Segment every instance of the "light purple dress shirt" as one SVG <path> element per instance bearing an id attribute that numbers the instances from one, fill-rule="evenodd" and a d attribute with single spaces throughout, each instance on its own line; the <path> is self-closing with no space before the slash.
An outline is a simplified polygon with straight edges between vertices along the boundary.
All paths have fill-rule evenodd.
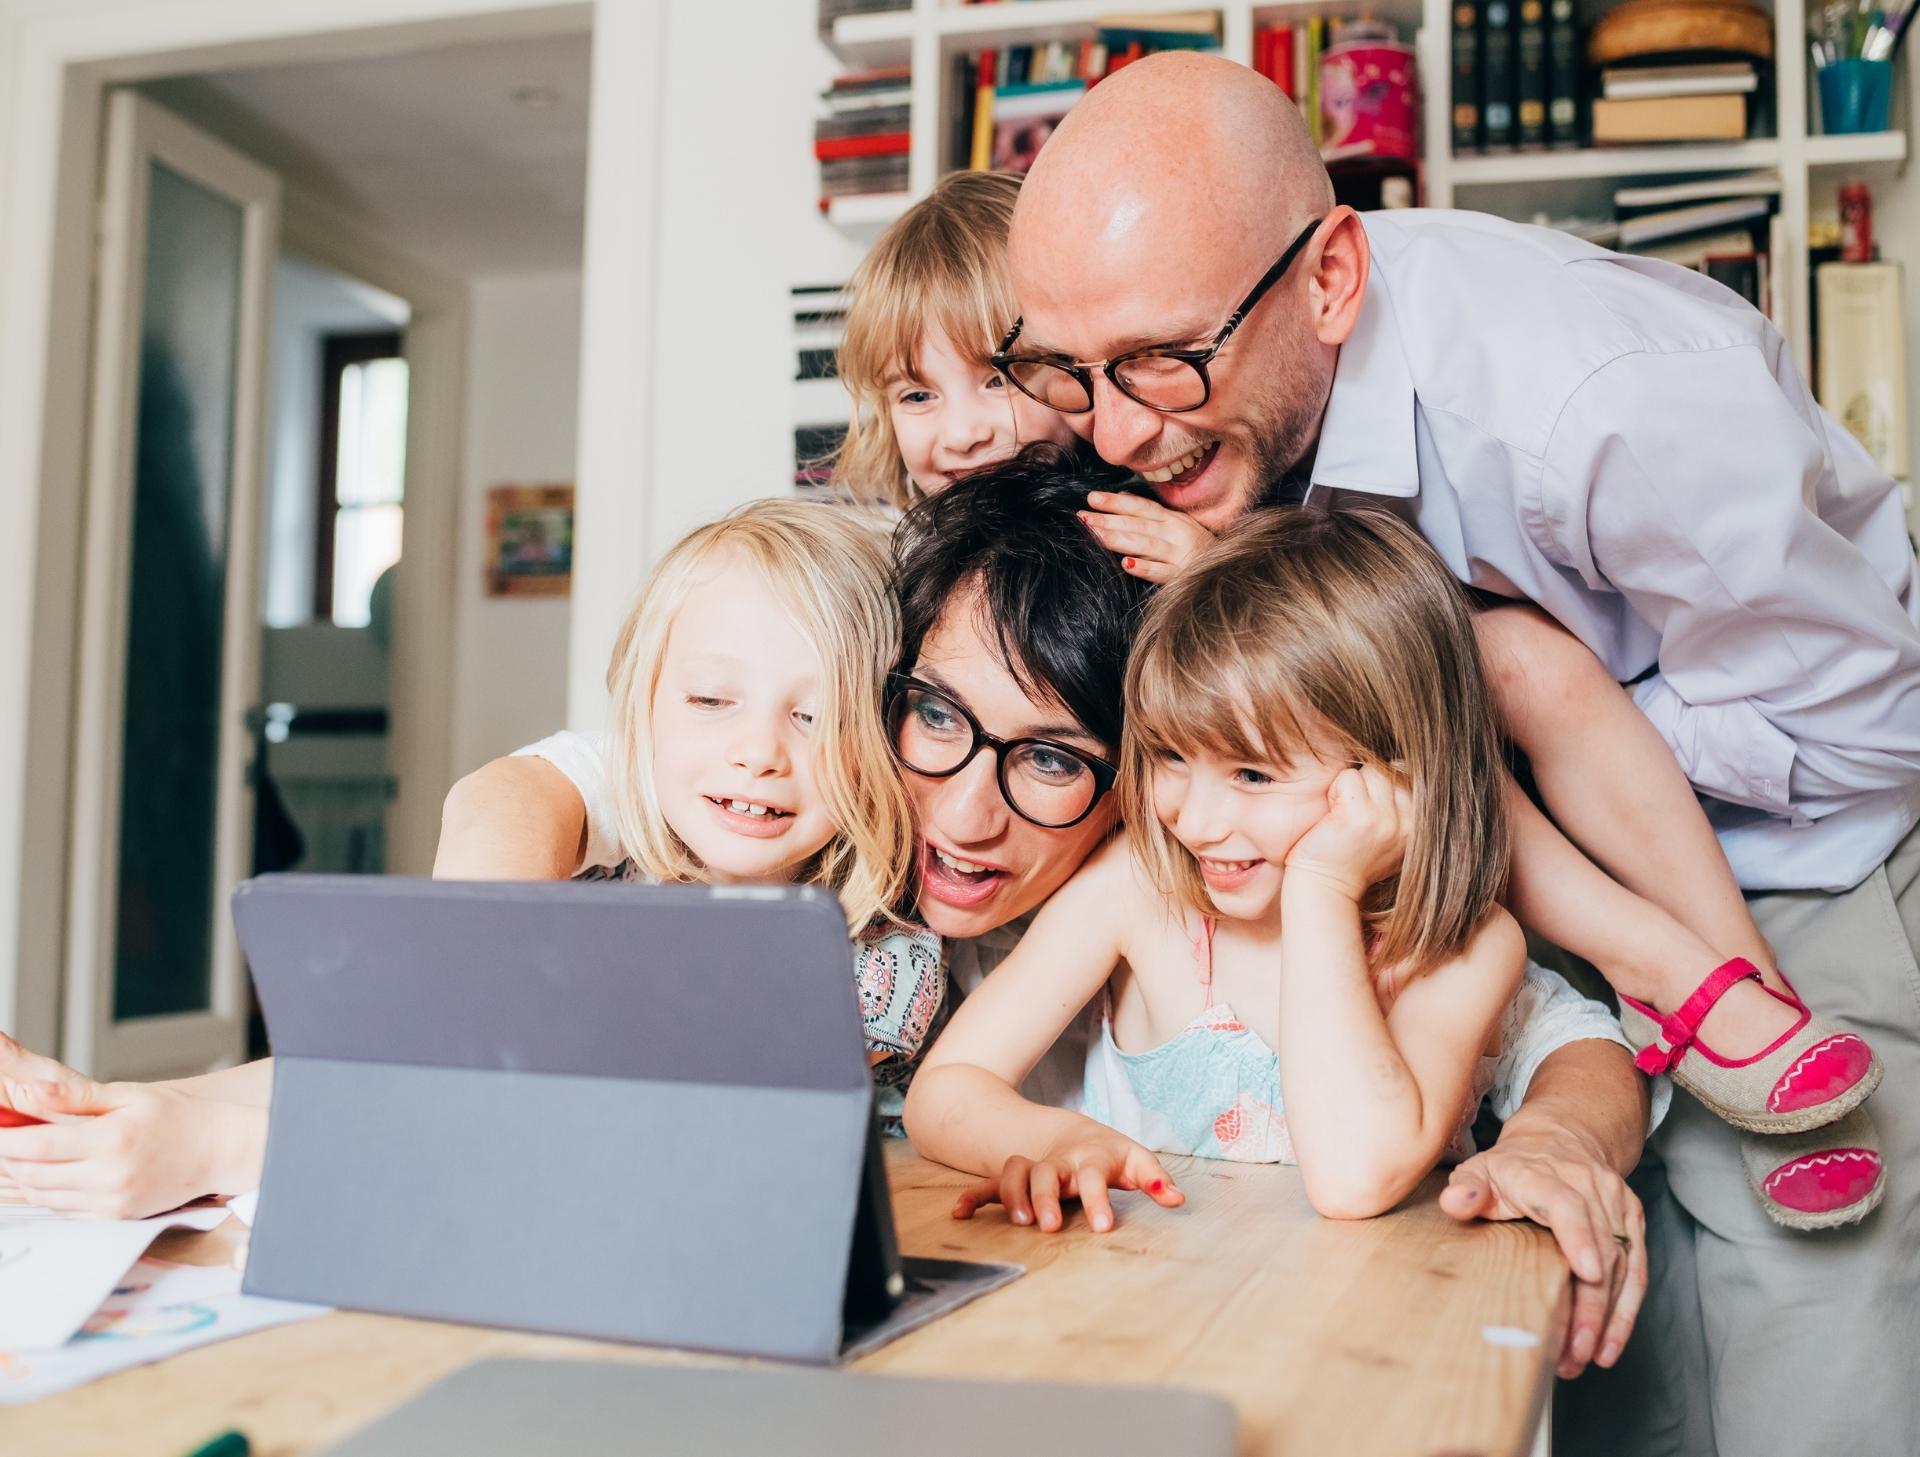
<path id="1" fill-rule="evenodd" d="M 1404 209 L 1364 215 L 1373 265 L 1356 330 L 1342 348 L 1312 475 L 1312 491 L 1354 491 L 1394 499 L 1463 582 L 1534 601 L 1583 641 L 1634 694 L 1701 794 L 1741 884 L 1749 889 L 1848 888 L 1867 876 L 1920 818 L 1920 585 L 1897 490 L 1852 437 L 1815 404 L 1783 340 L 1759 312 L 1705 276 L 1657 261 L 1619 256 L 1557 232 L 1467 212 Z"/>

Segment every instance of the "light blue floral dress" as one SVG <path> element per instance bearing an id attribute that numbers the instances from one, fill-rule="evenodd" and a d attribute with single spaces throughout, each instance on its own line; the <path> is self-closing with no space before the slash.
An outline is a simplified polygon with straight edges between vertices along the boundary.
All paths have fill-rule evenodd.
<path id="1" fill-rule="evenodd" d="M 1149 1051 L 1130 1053 L 1119 1049 L 1113 1038 L 1109 1007 L 1103 1014 L 1099 1039 L 1088 1050 L 1083 1097 L 1084 1112 L 1153 1151 L 1247 1162 L 1297 1163 L 1285 1118 L 1277 1053 L 1225 1003 L 1214 1003 L 1212 993 L 1212 944 L 1215 922 L 1208 917 L 1193 940 L 1197 973 L 1207 995 L 1204 1009 L 1176 1036 Z M 1462 1157 L 1473 1152 L 1466 1128 L 1494 1077 L 1495 1059 L 1483 1056 L 1449 1156 Z"/>

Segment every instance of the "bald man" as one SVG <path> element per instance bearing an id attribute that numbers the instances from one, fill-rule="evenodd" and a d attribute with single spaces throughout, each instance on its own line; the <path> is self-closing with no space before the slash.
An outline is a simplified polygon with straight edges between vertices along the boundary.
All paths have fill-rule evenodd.
<path id="1" fill-rule="evenodd" d="M 1654 1189 L 1664 1260 L 1627 1369 L 1609 1374 L 1608 1428 L 1586 1433 L 1605 1451 L 1908 1453 L 1920 1423 L 1920 968 L 1920 589 L 1895 487 L 1810 397 L 1781 338 L 1755 310 L 1703 276 L 1471 212 L 1355 212 L 1339 206 L 1297 110 L 1270 82 L 1219 58 L 1176 53 L 1132 65 L 1091 92 L 1055 133 L 1024 185 L 1009 240 L 1021 320 L 1001 348 L 1001 368 L 1026 392 L 1066 414 L 1103 457 L 1148 479 L 1163 502 L 1215 530 L 1260 503 L 1355 491 L 1392 502 L 1472 587 L 1537 604 L 1581 639 L 1633 693 L 1701 795 L 1757 921 L 1810 1003 L 1870 1037 L 1887 1066 L 1886 1091 L 1873 1102 L 1890 1169 L 1885 1203 L 1860 1226 L 1793 1235 L 1770 1223 L 1747 1188 L 1735 1132 L 1684 1098 L 1656 1138 L 1677 1204 Z M 1154 556 L 1135 523 L 1107 522 L 1109 545 Z"/>

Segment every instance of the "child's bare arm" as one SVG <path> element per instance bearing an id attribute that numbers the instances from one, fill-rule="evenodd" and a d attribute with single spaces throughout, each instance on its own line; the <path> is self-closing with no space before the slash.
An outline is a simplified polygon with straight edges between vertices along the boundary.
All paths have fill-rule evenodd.
<path id="1" fill-rule="evenodd" d="M 1213 540 L 1213 533 L 1191 517 L 1144 496 L 1096 491 L 1088 493 L 1089 510 L 1079 514 L 1099 542 L 1109 550 L 1121 555 L 1123 568 L 1131 574 L 1156 583 L 1168 581 L 1184 563 Z"/>
<path id="2" fill-rule="evenodd" d="M 433 873 L 439 879 L 490 880 L 563 880 L 579 871 L 586 846 L 586 810 L 578 789 L 562 770 L 536 756 L 513 756 L 492 761 L 455 783 L 443 806 L 442 828 Z"/>
<path id="3" fill-rule="evenodd" d="M 1359 904 L 1368 888 L 1399 864 L 1408 792 L 1376 768 L 1343 773 L 1330 792 L 1330 812 L 1290 853 L 1282 886 L 1282 960 L 1279 1055 L 1288 1124 L 1310 1200 L 1328 1217 L 1366 1218 L 1394 1207 L 1436 1163 L 1459 1125 L 1477 1061 L 1524 968 L 1524 941 L 1516 923 L 1502 910 L 1489 917 L 1460 955 L 1418 976 L 1383 1015 L 1367 955 Z"/>
<path id="4" fill-rule="evenodd" d="M 1158 907 L 1160 898 L 1145 884 L 1124 841 L 1112 841 L 1047 903 L 1016 949 L 961 1005 L 913 1081 L 904 1113 L 908 1134 L 923 1155 L 988 1177 L 962 1195 L 953 1213 L 965 1219 L 985 1203 L 1004 1203 L 1011 1221 L 1053 1231 L 1063 1226 L 1062 1199 L 1079 1198 L 1095 1231 L 1114 1227 L 1108 1188 L 1141 1188 L 1163 1206 L 1185 1201 L 1154 1155 L 1121 1134 L 1078 1113 L 1031 1103 L 1018 1094 L 1018 1084 L 1109 977 L 1129 945 L 1130 913 Z"/>

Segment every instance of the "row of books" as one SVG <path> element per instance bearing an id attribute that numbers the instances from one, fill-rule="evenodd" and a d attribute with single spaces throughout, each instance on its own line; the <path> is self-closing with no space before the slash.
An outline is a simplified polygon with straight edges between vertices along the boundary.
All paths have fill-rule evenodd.
<path id="1" fill-rule="evenodd" d="M 955 164 L 982 170 L 1026 171 L 1061 118 L 1094 84 L 1145 55 L 1168 50 L 1218 50 L 1218 16 L 1212 12 L 1145 17 L 1152 25 L 1105 25 L 1078 41 L 984 49 L 956 58 L 953 85 L 958 104 L 952 108 L 953 133 L 948 147 Z"/>
<path id="2" fill-rule="evenodd" d="M 1456 0 L 1453 12 L 1452 49 L 1452 142 L 1455 153 L 1578 146 L 1582 58 L 1574 0 Z"/>
<path id="3" fill-rule="evenodd" d="M 911 68 L 896 66 L 837 77 L 822 95 L 828 112 L 815 123 L 814 152 L 819 165 L 821 206 L 838 197 L 906 192 L 909 182 Z"/>

